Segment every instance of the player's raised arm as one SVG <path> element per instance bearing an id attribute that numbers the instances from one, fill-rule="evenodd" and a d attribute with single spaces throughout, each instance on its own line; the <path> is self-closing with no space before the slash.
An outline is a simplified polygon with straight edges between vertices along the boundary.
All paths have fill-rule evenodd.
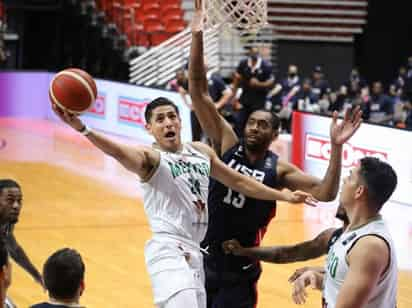
<path id="1" fill-rule="evenodd" d="M 292 190 L 302 190 L 310 193 L 317 199 L 321 201 L 330 201 L 334 200 L 338 192 L 339 187 L 342 163 L 342 152 L 343 144 L 348 141 L 360 126 L 362 121 L 361 117 L 362 113 L 358 107 L 356 109 L 347 111 L 342 121 L 338 124 L 338 115 L 336 111 L 333 115 L 332 122 L 330 127 L 331 149 L 331 155 L 328 168 L 324 177 L 322 180 L 304 173 L 300 169 L 293 165 L 285 162 L 280 162 L 280 178 L 282 185 Z"/>
<path id="2" fill-rule="evenodd" d="M 201 0 L 195 0 L 195 10 L 192 22 L 192 37 L 189 67 L 189 93 L 191 97 L 193 110 L 198 118 L 202 128 L 211 139 L 216 146 L 218 154 L 224 153 L 228 149 L 238 142 L 238 138 L 230 125 L 219 113 L 208 92 L 208 85 L 207 81 L 204 61 L 203 42 L 203 13 Z"/>
<path id="3" fill-rule="evenodd" d="M 245 256 L 250 257 L 267 262 L 276 263 L 287 263 L 310 260 L 319 257 L 327 253 L 328 242 L 333 233 L 336 229 L 331 228 L 326 230 L 321 233 L 314 239 L 293 245 L 283 246 L 259 247 L 242 247 L 238 241 L 234 239 L 223 243 L 223 250 L 227 253 L 231 253 L 238 256 Z"/>
<path id="4" fill-rule="evenodd" d="M 74 115 L 62 110 L 58 106 L 53 104 L 53 110 L 60 118 L 64 122 L 76 130 L 82 133 L 98 148 L 106 154 L 113 157 L 127 169 L 139 175 L 140 179 L 146 179 L 151 174 L 153 170 L 158 164 L 160 157 L 158 153 L 149 147 L 139 146 L 130 146 L 119 143 L 103 135 L 103 134 L 87 130 L 87 128 L 78 117 Z"/>

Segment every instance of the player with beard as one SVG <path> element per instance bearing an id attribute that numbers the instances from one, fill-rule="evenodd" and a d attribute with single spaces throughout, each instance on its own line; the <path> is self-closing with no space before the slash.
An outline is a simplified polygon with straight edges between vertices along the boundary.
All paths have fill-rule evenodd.
<path id="1" fill-rule="evenodd" d="M 250 115 L 244 129 L 244 140 L 239 140 L 231 126 L 218 112 L 207 91 L 207 81 L 204 63 L 203 40 L 203 14 L 201 0 L 196 0 L 194 17 L 192 23 L 192 38 L 189 69 L 189 90 L 192 100 L 192 105 L 204 131 L 212 141 L 215 151 L 226 164 L 240 173 L 250 176 L 271 187 L 284 188 L 291 190 L 298 189 L 309 192 L 317 199 L 323 201 L 331 201 L 337 196 L 341 169 L 342 146 L 354 134 L 361 124 L 361 113 L 358 108 L 351 114 L 347 112 L 343 121 L 338 124 L 337 113 L 334 113 L 330 131 L 331 142 L 330 161 L 326 174 L 322 180 L 304 173 L 294 165 L 278 159 L 277 155 L 269 151 L 269 146 L 278 137 L 279 119 L 267 110 L 257 110 Z M 257 302 L 256 284 L 261 273 L 260 263 L 252 258 L 225 254 L 221 246 L 224 241 L 236 238 L 245 247 L 258 246 L 270 221 L 275 215 L 276 203 L 246 197 L 217 181 L 211 180 L 208 203 L 209 209 L 209 228 L 201 246 L 209 251 L 204 261 L 206 276 L 206 287 L 208 299 L 208 307 L 241 308 L 254 307 Z"/>
<path id="2" fill-rule="evenodd" d="M 18 222 L 19 217 L 22 206 L 22 201 L 23 197 L 21 188 L 19 184 L 13 180 L 9 179 L 0 179 L 0 236 L 4 241 L 8 252 L 13 260 L 29 273 L 37 283 L 43 286 L 42 276 L 30 260 L 23 249 L 18 243 L 13 232 L 15 224 Z"/>

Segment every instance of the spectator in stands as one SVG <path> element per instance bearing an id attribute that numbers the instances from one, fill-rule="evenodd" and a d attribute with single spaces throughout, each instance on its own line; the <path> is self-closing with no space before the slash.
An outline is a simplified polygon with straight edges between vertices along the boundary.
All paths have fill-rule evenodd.
<path id="1" fill-rule="evenodd" d="M 54 308 L 77 307 L 81 307 L 79 303 L 80 298 L 85 288 L 84 281 L 85 266 L 79 253 L 75 250 L 66 248 L 54 252 L 46 261 L 43 268 L 43 274 L 45 285 L 49 295 L 49 301 L 33 305 L 31 308 Z"/>
<path id="2" fill-rule="evenodd" d="M 194 112 L 193 112 L 188 93 L 188 84 L 187 71 L 184 69 L 179 69 L 176 73 L 175 79 L 172 80 L 167 84 L 166 89 L 167 89 L 180 93 L 181 96 L 184 103 L 191 111 L 190 115 L 191 119 L 192 141 L 200 141 L 202 137 L 202 130 L 199 122 Z"/>
<path id="3" fill-rule="evenodd" d="M 233 83 L 233 93 L 236 93 L 238 88 L 241 87 L 242 91 L 240 98 L 240 102 L 242 106 L 238 114 L 236 129 L 236 133 L 241 136 L 243 132 L 243 128 L 249 115 L 253 112 L 259 109 L 263 109 L 265 106 L 267 96 L 274 83 L 273 67 L 271 63 L 261 57 L 257 48 L 253 46 L 250 50 L 248 58 L 241 60 L 238 66 Z"/>
<path id="4" fill-rule="evenodd" d="M 331 90 L 330 85 L 329 87 L 329 82 L 325 79 L 323 71 L 321 66 L 317 65 L 314 69 L 312 73 L 311 81 L 312 85 L 312 93 L 317 96 L 316 97 L 317 102 L 318 101 L 322 99 L 325 99 L 326 96 L 330 94 Z"/>
<path id="5" fill-rule="evenodd" d="M 9 255 L 3 238 L 0 238 L 0 303 L 3 303 L 4 308 L 11 308 L 15 306 L 7 299 L 7 295 L 6 294 L 9 287 L 11 283 L 11 264 L 9 259 Z"/>
<path id="6" fill-rule="evenodd" d="M 391 97 L 402 100 L 405 86 L 406 85 L 407 71 L 406 67 L 402 66 L 399 68 L 399 72 L 397 78 L 391 83 L 389 93 Z"/>
<path id="7" fill-rule="evenodd" d="M 411 101 L 407 101 L 405 104 L 406 116 L 405 124 L 405 128 L 412 131 L 412 105 Z"/>
<path id="8" fill-rule="evenodd" d="M 218 110 L 222 112 L 232 96 L 232 92 L 231 88 L 227 86 L 220 74 L 217 72 L 212 73 L 208 71 L 207 76 L 208 86 L 209 93 Z M 208 69 L 208 63 L 205 58 L 205 62 L 206 72 Z"/>
<path id="9" fill-rule="evenodd" d="M 290 132 L 290 125 L 291 115 L 293 104 L 293 100 L 295 99 L 295 95 L 299 92 L 300 88 L 300 78 L 298 74 L 298 67 L 295 65 L 289 65 L 287 77 L 281 80 L 281 82 L 276 84 L 272 91 L 269 94 L 272 104 L 272 110 L 276 113 L 278 113 L 278 115 L 281 120 L 281 127 L 282 131 Z"/>
<path id="10" fill-rule="evenodd" d="M 209 72 L 207 74 L 208 88 L 210 96 L 215 104 L 220 113 L 225 119 L 229 121 L 229 123 L 233 123 L 234 121 L 232 114 L 232 109 L 229 103 L 230 100 L 233 96 L 232 89 L 228 86 L 227 86 L 222 77 L 217 71 L 213 73 Z M 204 60 L 206 71 L 208 71 L 208 64 L 207 59 Z"/>
<path id="11" fill-rule="evenodd" d="M 313 112 L 319 112 L 319 108 L 318 101 L 319 96 L 318 95 L 314 93 L 312 86 L 311 80 L 309 79 L 305 79 L 302 84 L 302 85 L 300 89 L 295 96 L 291 101 L 293 102 L 293 110 Z"/>
<path id="12" fill-rule="evenodd" d="M 362 77 L 361 76 L 358 69 L 357 68 L 353 68 L 351 71 L 348 81 L 344 84 L 347 88 L 351 88 L 351 85 L 356 84 L 358 88 L 362 90 L 363 89 L 366 87 L 367 87 L 367 83 L 365 79 Z"/>
<path id="13" fill-rule="evenodd" d="M 412 102 L 412 56 L 408 58 L 408 62 L 407 71 L 405 79 L 405 84 L 403 90 L 405 98 L 407 101 Z"/>
<path id="14" fill-rule="evenodd" d="M 394 103 L 391 98 L 383 93 L 383 87 L 381 82 L 378 81 L 373 83 L 371 96 L 369 101 L 365 105 L 364 113 L 366 120 L 373 123 L 382 124 L 393 125 L 394 107 Z"/>
<path id="15" fill-rule="evenodd" d="M 346 86 L 342 85 L 339 90 L 335 93 L 331 93 L 330 98 L 331 98 L 330 102 L 329 109 L 330 112 L 337 111 L 341 114 L 340 115 L 344 114 L 347 109 L 351 107 L 352 107 L 352 103 L 356 97 L 360 95 L 360 92 L 357 93 L 357 96 L 352 97 L 348 95 L 348 89 Z M 353 92 L 351 93 L 355 93 L 357 92 Z"/>

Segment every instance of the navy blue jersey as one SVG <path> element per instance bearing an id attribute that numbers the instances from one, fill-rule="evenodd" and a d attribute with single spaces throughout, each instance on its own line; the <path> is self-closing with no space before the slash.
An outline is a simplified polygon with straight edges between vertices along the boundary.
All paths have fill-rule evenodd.
<path id="1" fill-rule="evenodd" d="M 231 255 L 224 255 L 222 248 L 223 241 L 235 238 L 244 246 L 249 247 L 258 245 L 266 230 L 267 225 L 275 214 L 276 205 L 276 201 L 267 201 L 250 198 L 236 192 L 217 181 L 211 180 L 210 184 L 208 201 L 209 213 L 209 224 L 207 233 L 204 240 L 201 244 L 203 248 L 207 248 L 212 259 L 218 263 L 219 271 L 237 271 L 237 269 L 244 267 L 257 262 L 246 257 L 238 257 Z M 272 152 L 268 151 L 263 159 L 251 164 L 246 157 L 243 145 L 239 143 L 223 154 L 222 160 L 228 166 L 243 174 L 253 177 L 271 188 L 277 186 L 277 176 L 276 172 L 278 156 Z"/>

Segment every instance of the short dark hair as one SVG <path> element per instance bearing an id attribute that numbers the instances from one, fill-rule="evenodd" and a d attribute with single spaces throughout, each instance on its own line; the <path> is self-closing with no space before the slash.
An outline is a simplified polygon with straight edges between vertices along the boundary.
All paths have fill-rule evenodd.
<path id="1" fill-rule="evenodd" d="M 384 204 L 390 197 L 394 191 L 397 185 L 397 176 L 393 168 L 387 163 L 382 161 L 377 158 L 373 157 L 365 157 L 360 160 L 360 169 L 359 174 L 364 183 L 367 188 L 369 203 L 375 206 L 378 212 Z"/>
<path id="2" fill-rule="evenodd" d="M 170 100 L 164 97 L 158 97 L 149 103 L 146 107 L 145 112 L 144 114 L 146 123 L 149 123 L 151 119 L 153 110 L 158 107 L 161 106 L 165 106 L 169 105 L 173 107 L 178 115 L 179 113 L 179 111 L 176 105 Z"/>
<path id="3" fill-rule="evenodd" d="M 20 185 L 15 181 L 11 179 L 0 179 L 0 192 L 1 194 L 3 190 L 7 188 L 17 188 L 21 189 Z"/>
<path id="4" fill-rule="evenodd" d="M 270 121 L 272 129 L 277 132 L 279 131 L 280 125 L 280 120 L 278 116 L 274 113 L 266 109 L 258 109 L 251 113 L 249 116 L 255 112 L 263 112 L 267 113 L 271 115 L 271 121 Z"/>
<path id="5" fill-rule="evenodd" d="M 46 288 L 49 292 L 50 296 L 57 299 L 71 299 L 75 297 L 80 285 L 84 278 L 85 266 L 80 255 L 75 249 L 65 248 L 57 251 L 48 258 L 43 267 L 43 277 Z"/>
<path id="6" fill-rule="evenodd" d="M 4 238 L 0 238 L 0 268 L 7 264 L 8 262 L 8 255 L 9 257 L 8 251 L 6 247 L 5 240 Z"/>

